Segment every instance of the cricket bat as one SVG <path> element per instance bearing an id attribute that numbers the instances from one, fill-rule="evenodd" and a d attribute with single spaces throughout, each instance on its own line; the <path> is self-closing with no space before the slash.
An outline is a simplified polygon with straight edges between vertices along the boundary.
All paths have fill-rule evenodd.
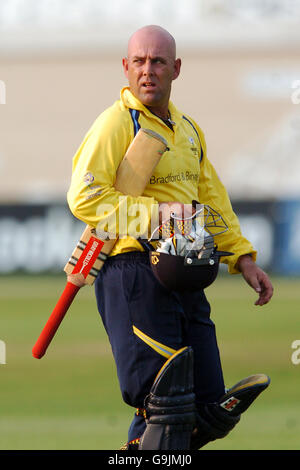
<path id="1" fill-rule="evenodd" d="M 64 269 L 67 275 L 67 283 L 57 303 L 32 350 L 32 356 L 38 359 L 43 357 L 59 326 L 80 288 L 85 285 L 92 285 L 96 279 L 97 275 L 111 251 L 117 240 L 102 240 L 97 236 L 95 228 L 87 226 Z M 152 130 L 140 128 L 130 145 L 119 166 L 116 174 L 115 189 L 127 195 L 136 196 L 142 195 L 147 184 L 154 170 L 164 152 L 167 150 L 167 143 L 164 138 Z"/>

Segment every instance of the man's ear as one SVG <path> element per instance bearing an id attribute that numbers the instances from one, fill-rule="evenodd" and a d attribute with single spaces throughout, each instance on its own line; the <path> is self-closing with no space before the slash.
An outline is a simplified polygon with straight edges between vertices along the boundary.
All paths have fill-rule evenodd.
<path id="1" fill-rule="evenodd" d="M 128 60 L 125 56 L 122 60 L 123 70 L 126 77 L 128 78 Z"/>
<path id="2" fill-rule="evenodd" d="M 174 67 L 173 80 L 174 80 L 179 76 L 181 68 L 181 59 L 179 58 L 175 60 Z"/>

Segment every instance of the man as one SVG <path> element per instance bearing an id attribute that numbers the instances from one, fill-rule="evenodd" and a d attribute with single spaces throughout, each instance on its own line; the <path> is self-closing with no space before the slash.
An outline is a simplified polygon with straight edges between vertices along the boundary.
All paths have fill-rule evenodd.
<path id="1" fill-rule="evenodd" d="M 269 277 L 255 264 L 256 252 L 248 241 L 242 236 L 237 218 L 233 212 L 227 193 L 207 157 L 203 132 L 192 119 L 178 110 L 170 100 L 172 82 L 180 75 L 181 60 L 176 57 L 176 41 L 166 30 L 157 26 L 146 26 L 135 32 L 129 40 L 127 57 L 123 59 L 123 69 L 130 85 L 121 91 L 121 99 L 100 115 L 91 128 L 74 158 L 72 180 L 68 195 L 69 206 L 74 215 L 86 223 L 103 230 L 109 217 L 100 207 L 112 207 L 116 220 L 126 204 L 128 224 L 133 220 L 131 209 L 136 204 L 144 206 L 140 233 L 149 233 L 151 222 L 160 212 L 164 221 L 174 210 L 178 214 L 194 200 L 210 205 L 220 213 L 230 229 L 219 237 L 218 249 L 234 252 L 232 256 L 225 256 L 220 260 L 228 265 L 229 273 L 241 273 L 246 281 L 258 294 L 256 305 L 262 306 L 271 299 L 273 290 Z M 130 234 L 119 239 L 96 281 L 95 288 L 99 311 L 108 335 L 116 363 L 120 387 L 124 401 L 137 409 L 129 430 L 127 448 L 150 448 L 141 445 L 141 437 L 150 434 L 150 442 L 154 442 L 146 400 L 158 371 L 166 372 L 174 357 L 178 360 L 180 348 L 189 347 L 193 354 L 193 385 L 196 409 L 191 448 L 200 448 L 211 440 L 225 436 L 239 420 L 241 414 L 268 383 L 265 377 L 244 382 L 234 389 L 238 413 L 229 414 L 223 408 L 234 399 L 226 394 L 214 325 L 210 317 L 210 307 L 202 289 L 192 293 L 168 292 L 156 279 L 149 264 L 149 258 L 138 238 Z M 169 150 L 164 154 L 142 196 L 138 197 L 125 196 L 114 189 L 116 170 L 139 127 L 149 128 L 162 135 L 168 142 Z M 168 422 L 159 435 L 162 444 L 152 444 L 154 448 L 173 448 L 166 436 L 170 427 Z M 120 235 L 118 223 L 114 222 L 116 233 Z M 236 397 L 241 389 L 243 396 Z"/>

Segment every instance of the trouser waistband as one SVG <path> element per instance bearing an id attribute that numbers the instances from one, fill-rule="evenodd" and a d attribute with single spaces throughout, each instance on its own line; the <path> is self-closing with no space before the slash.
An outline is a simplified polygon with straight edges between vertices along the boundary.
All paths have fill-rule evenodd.
<path id="1" fill-rule="evenodd" d="M 128 252 L 108 257 L 108 258 L 105 263 L 106 264 L 108 263 L 112 263 L 120 261 L 138 261 L 149 262 L 149 255 L 147 252 L 133 251 L 132 252 Z"/>

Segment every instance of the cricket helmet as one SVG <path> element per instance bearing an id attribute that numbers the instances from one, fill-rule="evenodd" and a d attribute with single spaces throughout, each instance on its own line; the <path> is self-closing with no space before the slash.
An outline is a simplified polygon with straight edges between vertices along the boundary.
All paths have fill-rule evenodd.
<path id="1" fill-rule="evenodd" d="M 153 272 L 158 281 L 169 291 L 195 291 L 205 289 L 214 282 L 218 274 L 220 259 L 223 256 L 229 256 L 234 254 L 226 251 L 218 251 L 215 241 L 215 237 L 227 231 L 228 227 L 219 213 L 208 205 L 200 204 L 196 201 L 193 201 L 194 212 L 192 216 L 185 218 L 178 218 L 175 214 L 171 214 L 170 219 L 159 227 L 159 232 L 162 236 L 158 244 L 158 248 L 154 251 L 149 251 L 150 263 Z"/>

